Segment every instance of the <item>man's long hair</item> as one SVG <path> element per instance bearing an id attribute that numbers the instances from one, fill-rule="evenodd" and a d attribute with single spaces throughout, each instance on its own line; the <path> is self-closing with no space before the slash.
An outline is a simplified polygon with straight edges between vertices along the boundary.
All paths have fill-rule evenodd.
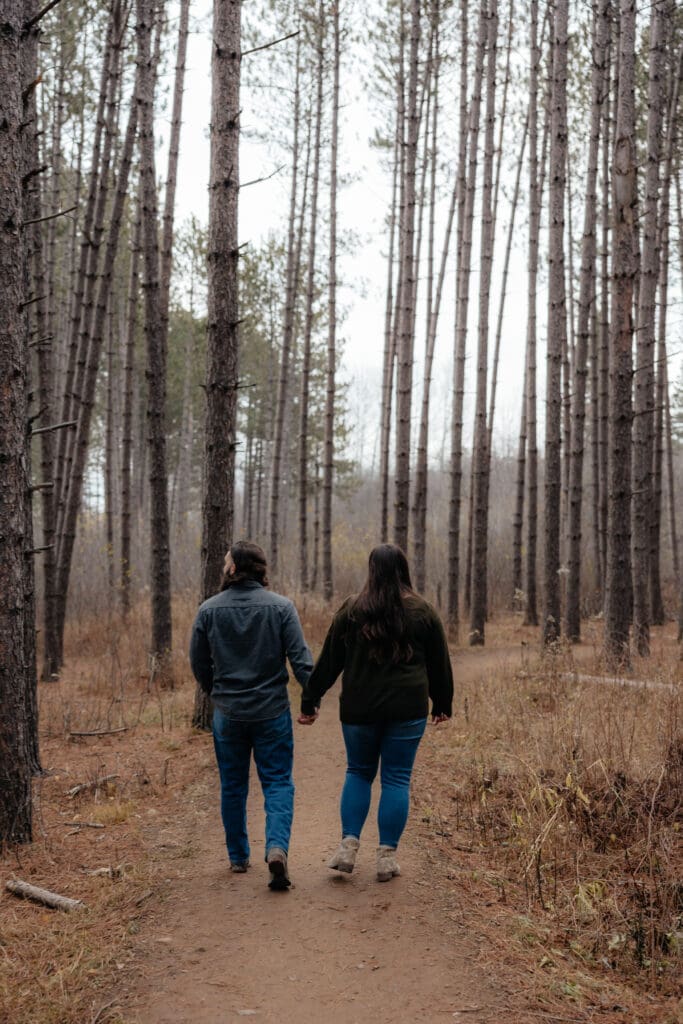
<path id="1" fill-rule="evenodd" d="M 230 576 L 227 572 L 224 576 L 221 590 L 225 590 L 240 583 L 247 581 L 256 581 L 266 588 L 269 584 L 267 573 L 267 562 L 264 550 L 258 545 L 249 541 L 238 541 L 230 547 L 229 553 L 235 566 L 235 572 Z"/>
<path id="2" fill-rule="evenodd" d="M 408 637 L 408 624 L 403 597 L 412 592 L 412 584 L 406 555 L 397 545 L 383 544 L 373 548 L 369 556 L 368 578 L 362 590 L 351 607 L 350 617 L 369 646 L 370 658 L 379 664 L 396 664 L 409 661 L 413 653 Z"/>

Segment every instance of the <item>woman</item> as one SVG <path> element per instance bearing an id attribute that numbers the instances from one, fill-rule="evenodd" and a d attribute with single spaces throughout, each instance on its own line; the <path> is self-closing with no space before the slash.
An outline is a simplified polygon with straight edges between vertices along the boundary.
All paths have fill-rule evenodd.
<path id="1" fill-rule="evenodd" d="M 451 664 L 443 627 L 435 610 L 413 591 L 406 556 L 400 548 L 384 543 L 370 552 L 368 578 L 359 596 L 347 600 L 335 616 L 302 698 L 300 724 L 313 723 L 322 697 L 343 671 L 340 701 L 340 715 L 347 756 L 347 771 L 341 798 L 342 842 L 329 863 L 331 869 L 349 873 L 353 870 L 361 833 L 369 810 L 372 783 L 380 767 L 381 793 L 378 812 L 379 844 L 377 855 L 377 879 L 384 882 L 401 873 L 395 853 L 408 817 L 410 780 L 415 756 L 426 725 L 430 698 L 432 723 L 440 723 L 451 717 L 453 688 Z"/>
<path id="2" fill-rule="evenodd" d="M 312 667 L 312 657 L 305 642 L 296 609 L 290 600 L 266 589 L 268 585 L 265 552 L 255 543 L 242 541 L 232 545 L 225 559 L 223 590 L 200 606 L 191 637 L 190 658 L 193 674 L 214 703 L 213 730 L 215 750 L 221 781 L 221 809 L 231 870 L 242 874 L 248 869 L 250 852 L 246 819 L 250 761 L 252 750 L 264 797 L 265 809 L 266 853 L 271 889 L 284 890 L 290 886 L 287 857 L 293 814 L 294 786 L 292 780 L 293 744 L 286 657 L 302 687 L 306 683 Z"/>

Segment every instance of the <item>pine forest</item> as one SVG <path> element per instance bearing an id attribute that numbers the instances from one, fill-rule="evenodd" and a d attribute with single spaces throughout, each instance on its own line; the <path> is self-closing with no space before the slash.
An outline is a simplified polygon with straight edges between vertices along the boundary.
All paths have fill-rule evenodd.
<path id="1" fill-rule="evenodd" d="M 680 993 L 683 747 L 680 700 L 683 641 L 683 8 L 672 0 L 143 0 L 0 0 L 0 841 L 2 884 L 18 875 L 83 898 L 90 908 L 80 954 L 71 913 L 45 923 L 8 893 L 0 901 L 0 1020 L 22 1024 L 213 1022 L 252 1012 L 272 1021 L 355 1021 L 360 1010 L 283 1009 L 238 986 L 227 1017 L 212 1016 L 179 987 L 175 1017 L 147 1000 L 135 930 L 164 909 L 154 877 L 177 878 L 142 809 L 150 806 L 169 829 L 189 813 L 214 711 L 187 664 L 188 635 L 198 606 L 221 589 L 226 553 L 235 540 L 252 540 L 266 551 L 270 588 L 293 599 L 315 656 L 336 609 L 362 586 L 371 547 L 394 543 L 408 555 L 413 587 L 440 613 L 451 649 L 455 686 L 454 723 L 420 756 L 417 828 L 444 880 L 470 871 L 463 921 L 477 932 L 485 876 L 500 933 L 486 940 L 494 980 L 473 973 L 453 1006 L 484 1022 L 488 983 L 509 984 L 511 1021 L 672 1022 Z M 379 970 L 388 1018 L 361 987 L 362 1019 L 441 1021 L 436 1004 L 415 1004 Z M 328 740 L 311 748 L 306 729 L 299 756 L 323 777 Z M 330 887 L 319 906 L 318 934 L 337 927 Z M 279 935 L 296 947 L 306 927 L 294 917 Z M 513 908 L 533 939 L 510 941 Z M 337 1006 L 323 978 L 314 999 Z M 305 958 L 289 972 L 306 978 Z M 15 960 L 11 947 L 37 952 Z"/>

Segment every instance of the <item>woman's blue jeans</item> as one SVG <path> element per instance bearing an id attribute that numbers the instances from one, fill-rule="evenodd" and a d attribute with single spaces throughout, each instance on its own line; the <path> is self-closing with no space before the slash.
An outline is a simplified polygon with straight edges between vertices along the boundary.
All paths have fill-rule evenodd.
<path id="1" fill-rule="evenodd" d="M 266 855 L 271 848 L 277 847 L 287 852 L 289 844 L 293 815 L 294 787 L 292 776 L 293 756 L 293 739 L 291 715 L 289 709 L 276 718 L 263 721 L 241 721 L 228 718 L 216 707 L 213 717 L 213 737 L 221 784 L 221 811 L 230 863 L 239 863 L 248 860 L 250 851 L 247 829 L 247 805 L 250 765 L 252 750 L 264 797 L 265 815 L 265 845 Z"/>
<path id="2" fill-rule="evenodd" d="M 342 836 L 352 836 L 359 839 L 370 807 L 372 783 L 380 767 L 381 793 L 378 810 L 379 844 L 396 848 L 406 825 L 409 809 L 409 787 L 415 756 L 426 726 L 426 718 L 408 721 L 378 724 L 341 724 L 347 753 L 347 771 L 341 798 Z"/>

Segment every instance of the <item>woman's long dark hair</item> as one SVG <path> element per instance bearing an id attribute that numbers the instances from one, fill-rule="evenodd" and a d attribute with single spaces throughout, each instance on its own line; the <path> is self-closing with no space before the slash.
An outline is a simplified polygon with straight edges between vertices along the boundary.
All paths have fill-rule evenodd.
<path id="1" fill-rule="evenodd" d="M 225 590 L 230 587 L 246 581 L 256 581 L 265 587 L 269 585 L 267 574 L 267 564 L 265 552 L 259 545 L 249 541 L 238 541 L 230 547 L 229 553 L 235 566 L 235 572 L 230 576 L 227 572 L 224 576 L 221 590 Z"/>
<path id="2" fill-rule="evenodd" d="M 370 552 L 368 578 L 361 592 L 352 605 L 350 616 L 369 645 L 371 659 L 379 664 L 389 662 L 393 664 L 409 661 L 413 653 L 408 638 L 408 626 L 403 596 L 413 591 L 406 554 L 396 545 L 383 544 L 376 547 Z"/>

